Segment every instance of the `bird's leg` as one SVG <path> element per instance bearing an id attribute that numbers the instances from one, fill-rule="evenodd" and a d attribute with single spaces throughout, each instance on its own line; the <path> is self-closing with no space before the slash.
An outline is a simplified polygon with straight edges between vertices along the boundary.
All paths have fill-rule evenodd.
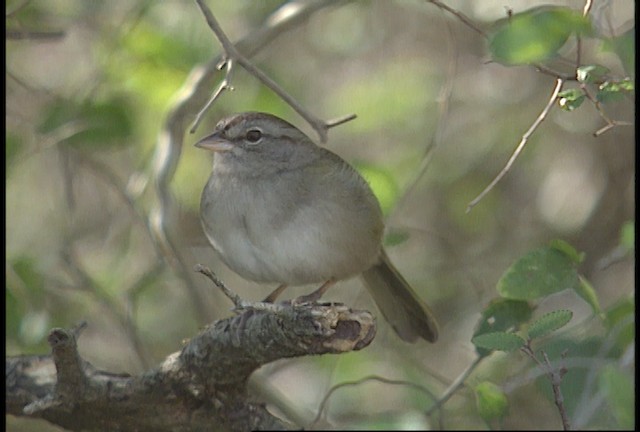
<path id="1" fill-rule="evenodd" d="M 287 288 L 287 284 L 281 284 L 262 301 L 265 303 L 273 303 L 282 292 Z"/>
<path id="2" fill-rule="evenodd" d="M 336 283 L 335 279 L 331 278 L 325 282 L 316 290 L 311 293 L 306 295 L 300 296 L 292 300 L 292 304 L 297 304 L 310 303 L 315 302 L 320 299 L 325 292 L 332 286 Z"/>

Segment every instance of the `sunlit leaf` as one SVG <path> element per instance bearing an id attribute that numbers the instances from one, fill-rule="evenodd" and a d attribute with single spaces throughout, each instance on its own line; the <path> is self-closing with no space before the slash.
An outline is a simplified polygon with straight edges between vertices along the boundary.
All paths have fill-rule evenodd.
<path id="1" fill-rule="evenodd" d="M 634 82 L 627 78 L 620 81 L 608 81 L 601 84 L 596 95 L 596 99 L 600 102 L 605 103 L 618 101 L 622 99 L 627 95 L 634 91 L 635 87 Z"/>
<path id="2" fill-rule="evenodd" d="M 585 66 L 578 67 L 576 71 L 576 77 L 579 82 L 590 83 L 602 80 L 610 71 L 608 68 L 601 65 L 583 65 Z"/>
<path id="3" fill-rule="evenodd" d="M 485 421 L 489 421 L 502 418 L 507 414 L 508 408 L 508 400 L 503 390 L 492 382 L 487 381 L 483 381 L 474 388 L 477 409 L 479 414 Z"/>
<path id="4" fill-rule="evenodd" d="M 578 11 L 563 7 L 547 6 L 540 6 L 524 12 L 515 14 L 496 23 L 494 30 L 489 39 L 490 51 L 495 61 L 511 65 L 537 63 L 555 56 L 574 32 L 583 33 L 588 32 L 590 28 L 589 20 Z"/>
<path id="5" fill-rule="evenodd" d="M 579 89 L 568 89 L 564 90 L 558 94 L 558 103 L 561 108 L 566 111 L 572 111 L 576 109 L 581 106 L 584 101 L 586 97 L 584 93 Z"/>
<path id="6" fill-rule="evenodd" d="M 554 239 L 549 242 L 551 247 L 556 249 L 564 253 L 568 257 L 576 264 L 579 264 L 584 261 L 585 255 L 584 253 L 580 253 L 571 245 L 565 241 L 560 239 Z"/>

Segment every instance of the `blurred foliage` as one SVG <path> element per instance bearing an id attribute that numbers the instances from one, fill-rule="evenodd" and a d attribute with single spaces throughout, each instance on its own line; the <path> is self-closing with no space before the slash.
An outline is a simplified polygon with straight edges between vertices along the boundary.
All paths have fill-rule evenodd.
<path id="1" fill-rule="evenodd" d="M 484 381 L 477 385 L 474 390 L 476 398 L 477 409 L 480 416 L 487 422 L 497 419 L 501 419 L 507 414 L 508 408 L 508 399 L 500 387 L 489 381 Z"/>
<path id="2" fill-rule="evenodd" d="M 132 110 L 124 98 L 113 97 L 112 99 L 103 101 L 88 100 L 80 103 L 70 100 L 56 99 L 49 105 L 45 107 L 42 116 L 42 122 L 37 129 L 38 134 L 50 134 L 64 127 L 71 129 L 61 141 L 89 151 L 105 149 L 114 146 L 126 146 L 131 144 L 131 139 L 133 126 L 132 121 Z"/>
<path id="3" fill-rule="evenodd" d="M 353 164 L 371 184 L 388 220 L 385 243 L 394 262 L 432 307 L 441 324 L 442 338 L 435 346 L 407 345 L 397 340 L 384 321 L 378 319 L 378 334 L 372 347 L 344 356 L 283 361 L 266 367 L 292 403 L 314 412 L 331 385 L 372 374 L 406 380 L 424 389 L 370 382 L 337 392 L 325 413 L 328 427 L 476 429 L 483 421 L 507 429 L 551 429 L 560 427 L 547 376 L 530 377 L 532 362 L 518 361 L 518 353 L 498 353 L 470 342 L 481 335 L 537 331 L 536 347 L 571 365 L 561 384 L 568 410 L 582 428 L 627 428 L 634 420 L 630 350 L 635 340 L 634 290 L 635 144 L 634 127 L 616 126 L 593 138 L 609 119 L 624 124 L 634 122 L 635 42 L 634 3 L 628 0 L 600 4 L 584 19 L 580 2 L 532 2 L 506 13 L 503 1 L 449 2 L 488 35 L 488 41 L 452 15 L 425 1 L 336 2 L 280 35 L 253 57 L 256 64 L 313 114 L 328 120 L 354 112 L 355 120 L 330 130 L 327 146 Z M 101 369 L 137 373 L 159 362 L 208 321 L 230 315 L 228 302 L 200 278 L 190 281 L 202 296 L 194 298 L 183 275 L 157 250 L 149 225 L 156 215 L 157 162 L 172 157 L 178 168 L 169 182 L 170 212 L 163 215 L 188 272 L 196 262 L 212 266 L 244 299 L 262 299 L 271 288 L 245 282 L 223 266 L 207 246 L 198 219 L 199 196 L 211 169 L 211 156 L 191 146 L 225 114 L 242 111 L 267 111 L 285 118 L 317 138 L 294 110 L 240 68 L 233 74 L 234 91 L 225 93 L 212 107 L 194 135 L 184 132 L 184 143 L 170 150 L 159 146 L 168 121 L 202 67 L 219 55 L 220 48 L 195 2 L 39 0 L 7 2 L 6 83 L 6 346 L 8 354 L 47 353 L 46 335 L 53 326 L 69 327 L 85 318 L 90 324 L 80 340 L 81 354 Z M 234 42 L 258 29 L 284 1 L 225 0 L 208 3 L 224 30 Z M 499 172 L 548 100 L 555 78 L 526 65 L 533 63 L 576 79 L 566 81 L 556 107 L 534 133 L 510 171 L 469 214 L 465 207 Z M 424 415 L 436 398 L 477 358 L 483 360 L 466 387 L 460 388 L 435 416 Z M 328 293 L 326 298 L 360 308 L 374 307 L 355 279 Z M 11 418 L 9 430 L 45 430 L 43 423 Z M 132 341 L 137 333 L 149 358 L 145 360 Z M 223 73 L 217 74 L 202 101 L 211 95 Z M 191 123 L 201 106 L 191 107 L 184 122 Z M 576 61 L 576 34 L 581 36 L 580 65 Z M 206 320 L 196 312 L 195 303 L 211 314 Z M 290 296 L 312 290 L 292 287 Z"/>
<path id="4" fill-rule="evenodd" d="M 563 47 L 573 33 L 582 34 L 590 34 L 590 25 L 588 19 L 584 18 L 580 12 L 564 7 L 541 6 L 532 8 L 524 12 L 514 14 L 497 22 L 490 38 L 490 50 L 495 60 L 507 64 L 515 65 L 520 64 L 529 64 L 544 61 L 558 55 L 559 50 Z"/>

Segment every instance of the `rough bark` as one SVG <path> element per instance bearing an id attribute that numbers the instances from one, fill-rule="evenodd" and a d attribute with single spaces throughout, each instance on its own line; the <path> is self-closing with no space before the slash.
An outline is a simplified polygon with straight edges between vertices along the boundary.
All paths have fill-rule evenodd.
<path id="1" fill-rule="evenodd" d="M 338 304 L 267 305 L 260 308 L 249 308 L 236 316 L 214 322 L 189 341 L 181 351 L 171 354 L 157 367 L 137 376 L 118 374 L 98 370 L 79 356 L 76 343 L 77 330 L 52 329 L 48 340 L 52 349 L 51 356 L 19 356 L 6 358 L 6 413 L 18 416 L 41 418 L 70 430 L 150 431 L 277 430 L 298 428 L 270 414 L 262 401 L 253 400 L 246 387 L 251 373 L 264 364 L 283 358 L 346 352 L 363 348 L 371 342 L 375 334 L 375 320 L 369 312 L 352 310 Z"/>

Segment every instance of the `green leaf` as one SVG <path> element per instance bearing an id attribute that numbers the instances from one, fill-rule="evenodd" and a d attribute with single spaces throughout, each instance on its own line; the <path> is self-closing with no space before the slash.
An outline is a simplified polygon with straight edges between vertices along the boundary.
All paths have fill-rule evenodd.
<path id="1" fill-rule="evenodd" d="M 604 50 L 616 53 L 620 60 L 626 72 L 630 77 L 634 77 L 635 73 L 635 25 L 630 28 L 630 29 L 618 36 L 609 39 L 605 39 L 603 46 Z"/>
<path id="2" fill-rule="evenodd" d="M 576 69 L 576 77 L 579 82 L 588 83 L 592 83 L 603 80 L 603 79 L 610 71 L 609 69 L 601 65 L 584 65 Z"/>
<path id="3" fill-rule="evenodd" d="M 506 396 L 500 387 L 489 381 L 484 381 L 477 385 L 474 390 L 476 400 L 476 404 L 479 415 L 486 421 L 488 422 L 495 419 L 501 419 L 507 414 L 508 408 L 508 401 Z"/>
<path id="4" fill-rule="evenodd" d="M 492 333 L 487 333 L 477 336 L 472 339 L 472 343 L 478 347 L 490 350 L 496 350 L 509 352 L 520 348 L 525 345 L 526 341 L 521 337 L 513 333 L 501 332 L 494 332 Z"/>
<path id="5" fill-rule="evenodd" d="M 573 313 L 569 310 L 557 310 L 548 313 L 536 320 L 529 328 L 528 335 L 530 339 L 542 337 L 566 325 L 571 320 Z"/>
<path id="6" fill-rule="evenodd" d="M 579 253 L 575 248 L 565 241 L 560 239 L 555 239 L 550 241 L 550 246 L 555 249 L 564 253 L 567 257 L 571 258 L 574 263 L 579 264 L 583 262 L 585 257 L 585 253 Z"/>
<path id="7" fill-rule="evenodd" d="M 482 312 L 481 318 L 478 322 L 474 335 L 499 331 L 508 331 L 518 329 L 522 323 L 527 322 L 531 317 L 533 308 L 527 301 L 514 300 L 502 298 L 494 298 Z"/>
<path id="8" fill-rule="evenodd" d="M 621 230 L 620 239 L 620 245 L 624 247 L 627 251 L 631 252 L 634 251 L 635 243 L 635 225 L 633 219 L 624 223 Z"/>
<path id="9" fill-rule="evenodd" d="M 576 293 L 586 301 L 592 308 L 595 314 L 601 314 L 602 312 L 598 298 L 595 290 L 588 280 L 581 275 L 579 275 L 579 282 L 575 288 Z"/>
<path id="10" fill-rule="evenodd" d="M 584 93 L 579 89 L 568 89 L 563 91 L 558 94 L 558 103 L 561 108 L 566 111 L 572 111 L 576 109 L 581 106 L 584 101 L 586 97 Z"/>
<path id="11" fill-rule="evenodd" d="M 503 275 L 498 282 L 497 289 L 502 297 L 520 300 L 531 300 L 540 298 L 569 288 L 574 289 L 579 283 L 577 270 L 574 265 L 575 258 L 552 246 L 534 250 L 515 262 Z"/>
<path id="12" fill-rule="evenodd" d="M 108 100 L 100 101 L 90 100 L 79 103 L 73 100 L 63 99 L 57 99 L 45 108 L 44 119 L 38 127 L 40 133 L 51 133 L 64 127 L 69 130 L 61 134 L 64 142 L 79 147 L 91 146 L 95 148 L 115 147 L 124 147 L 131 143 L 130 138 L 133 132 L 132 115 L 132 108 L 126 98 L 114 97 Z"/>
<path id="13" fill-rule="evenodd" d="M 495 61 L 510 65 L 527 64 L 541 62 L 557 55 L 559 50 L 563 47 L 571 34 L 575 32 L 584 33 L 590 31 L 590 21 L 579 12 L 565 7 L 541 6 L 511 16 L 496 23 L 494 31 L 489 39 L 489 49 Z"/>
<path id="14" fill-rule="evenodd" d="M 635 306 L 633 298 L 624 298 L 616 303 L 607 310 L 605 317 L 605 325 L 608 331 L 609 337 L 615 338 L 615 347 L 618 355 L 624 351 L 635 339 Z"/>
<path id="15" fill-rule="evenodd" d="M 603 83 L 599 86 L 596 98 L 599 102 L 606 103 L 622 100 L 626 94 L 633 92 L 635 87 L 634 82 L 628 78 L 626 78 L 620 81 L 608 81 Z"/>
<path id="16" fill-rule="evenodd" d="M 492 300 L 484 310 L 474 332 L 473 337 L 487 333 L 502 331 L 513 331 L 519 329 L 523 323 L 527 322 L 531 317 L 534 308 L 526 301 L 514 300 L 502 298 L 497 298 Z M 487 356 L 492 351 L 476 346 L 476 350 L 480 356 Z"/>
<path id="17" fill-rule="evenodd" d="M 614 365 L 608 364 L 601 370 L 598 383 L 600 389 L 603 393 L 608 404 L 620 428 L 631 430 L 634 428 L 635 418 L 635 406 L 634 377 L 630 374 L 618 370 Z"/>

